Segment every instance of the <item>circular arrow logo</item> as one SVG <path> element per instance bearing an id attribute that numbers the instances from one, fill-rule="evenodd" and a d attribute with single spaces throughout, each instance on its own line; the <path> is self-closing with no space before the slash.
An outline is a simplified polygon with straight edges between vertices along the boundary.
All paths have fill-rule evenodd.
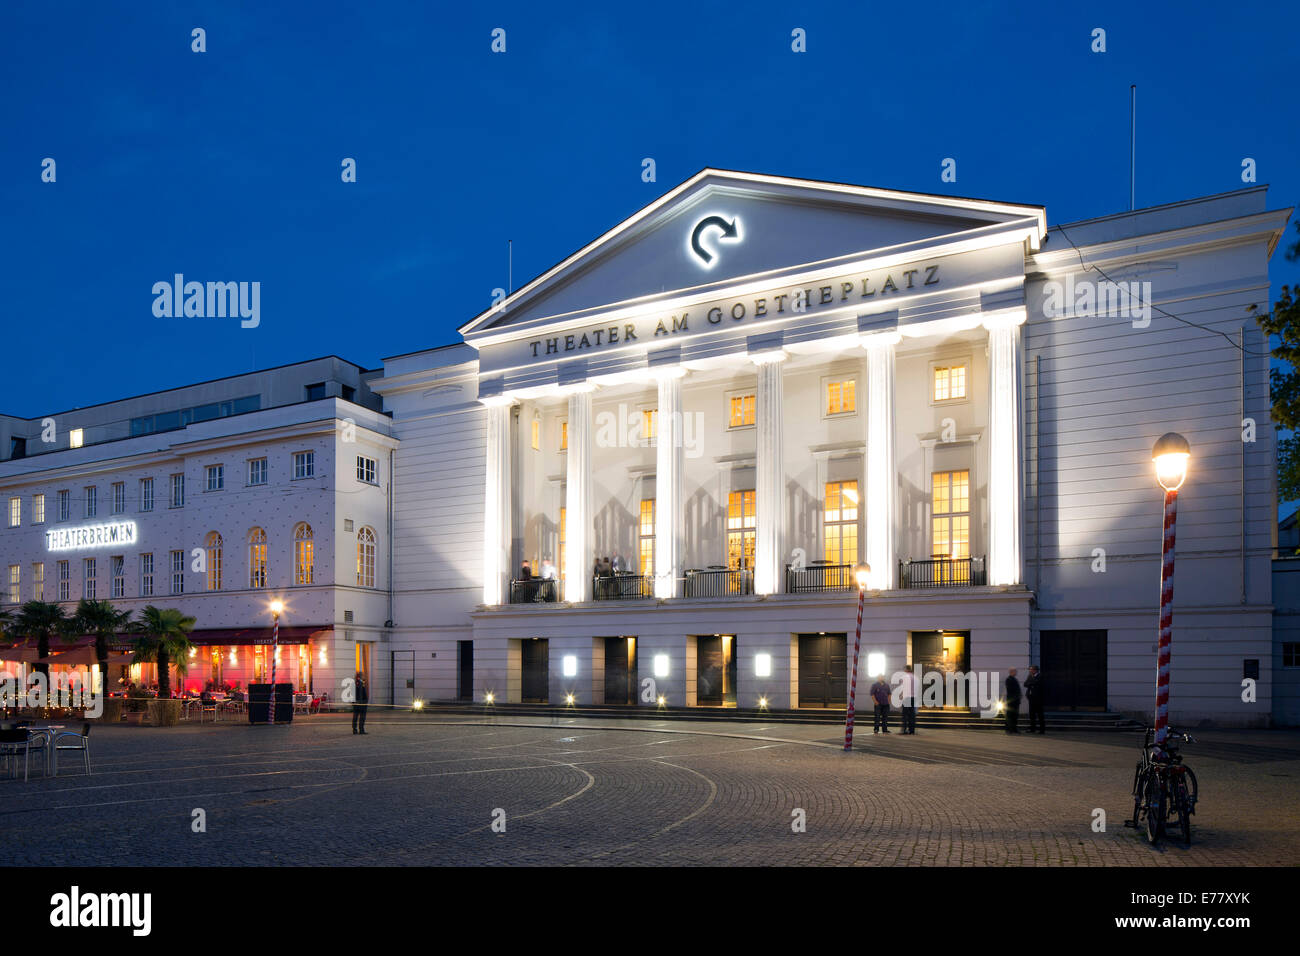
<path id="1" fill-rule="evenodd" d="M 706 232 L 711 229 L 719 230 L 717 241 L 735 243 L 741 240 L 739 217 L 734 217 L 729 221 L 721 215 L 714 214 L 704 217 L 695 224 L 690 235 L 690 249 L 706 269 L 716 263 L 716 253 L 707 248 L 703 241 Z"/>

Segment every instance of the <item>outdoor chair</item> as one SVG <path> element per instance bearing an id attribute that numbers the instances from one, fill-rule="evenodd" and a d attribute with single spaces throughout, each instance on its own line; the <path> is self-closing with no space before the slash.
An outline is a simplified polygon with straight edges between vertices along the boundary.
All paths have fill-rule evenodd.
<path id="1" fill-rule="evenodd" d="M 85 771 L 87 775 L 91 774 L 89 755 L 89 735 L 91 727 L 90 723 L 84 723 L 82 732 L 66 731 L 58 733 L 54 739 L 55 774 L 58 772 L 58 752 L 63 751 L 80 751 L 83 755 Z"/>
<path id="2" fill-rule="evenodd" d="M 199 704 L 200 710 L 200 723 L 203 722 L 205 715 L 211 715 L 211 719 L 215 722 L 218 717 L 218 705 L 216 701 L 209 699 L 202 699 Z"/>
<path id="3" fill-rule="evenodd" d="M 16 759 L 20 753 L 24 758 L 24 781 L 28 780 L 29 761 L 32 739 L 27 729 L 12 729 L 0 730 L 0 757 L 3 761 L 6 771 L 11 775 L 16 772 Z M 14 762 L 13 771 L 9 770 L 11 758 Z"/>

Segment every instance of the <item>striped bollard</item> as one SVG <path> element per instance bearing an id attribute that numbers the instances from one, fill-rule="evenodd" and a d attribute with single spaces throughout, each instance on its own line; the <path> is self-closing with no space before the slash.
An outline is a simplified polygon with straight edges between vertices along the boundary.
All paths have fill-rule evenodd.
<path id="1" fill-rule="evenodd" d="M 1168 712 L 1172 634 L 1172 611 L 1177 493 L 1175 488 L 1165 492 L 1161 575 L 1157 683 L 1155 717 L 1155 735 L 1154 742 L 1157 752 L 1162 752 L 1168 733 Z"/>
<path id="2" fill-rule="evenodd" d="M 846 717 L 846 726 L 844 750 L 849 752 L 852 748 L 853 730 L 855 715 L 855 702 L 858 671 L 861 630 L 865 593 L 865 589 L 859 586 L 859 599 L 851 680 L 849 702 Z"/>

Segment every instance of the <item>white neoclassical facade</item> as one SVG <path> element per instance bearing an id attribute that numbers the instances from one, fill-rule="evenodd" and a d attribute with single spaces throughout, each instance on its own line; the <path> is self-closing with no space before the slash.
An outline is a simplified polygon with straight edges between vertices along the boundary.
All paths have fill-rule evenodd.
<path id="1" fill-rule="evenodd" d="M 1143 712 L 1152 696 L 1162 498 L 1149 463 L 1151 443 L 1168 430 L 1187 435 L 1195 458 L 1179 511 L 1173 717 L 1258 725 L 1268 721 L 1272 667 L 1270 566 L 1275 490 L 1265 345 L 1247 308 L 1269 302 L 1268 263 L 1290 211 L 1268 211 L 1261 187 L 1050 228 L 1044 208 L 705 169 L 462 326 L 463 343 L 388 359 L 376 382 L 399 440 L 394 507 L 395 647 L 412 651 L 417 690 L 430 698 L 678 706 L 842 707 L 857 609 L 852 566 L 871 566 L 863 623 L 863 675 L 900 669 L 998 672 L 1040 663 L 1048 679 L 1049 708 Z M 1243 701 L 1242 679 L 1253 674 L 1256 699 Z"/>

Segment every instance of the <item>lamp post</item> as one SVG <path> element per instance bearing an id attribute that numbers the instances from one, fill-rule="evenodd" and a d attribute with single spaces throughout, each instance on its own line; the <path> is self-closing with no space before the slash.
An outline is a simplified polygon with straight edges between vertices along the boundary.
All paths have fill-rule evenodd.
<path id="1" fill-rule="evenodd" d="M 271 673 L 271 685 L 270 702 L 268 720 L 273 725 L 275 721 L 275 706 L 276 700 L 275 691 L 277 671 L 276 660 L 276 653 L 278 649 L 278 633 L 280 616 L 284 606 L 282 601 L 278 600 L 271 601 L 270 608 L 273 615 L 273 638 L 271 660 L 272 664 Z"/>
<path id="2" fill-rule="evenodd" d="M 871 569 L 867 563 L 860 563 L 852 570 L 859 592 L 857 620 L 851 677 L 849 700 L 846 716 L 846 725 L 844 751 L 852 750 L 853 727 L 855 716 L 856 687 L 858 672 L 862 621 L 865 593 Z"/>
<path id="3" fill-rule="evenodd" d="M 1172 612 L 1177 494 L 1187 475 L 1190 447 L 1184 436 L 1172 432 L 1164 435 L 1155 443 L 1152 453 L 1158 483 L 1165 490 L 1164 503 L 1162 557 L 1159 606 L 1158 649 L 1154 742 L 1157 753 L 1162 752 L 1168 732 L 1168 711 L 1172 634 Z"/>

